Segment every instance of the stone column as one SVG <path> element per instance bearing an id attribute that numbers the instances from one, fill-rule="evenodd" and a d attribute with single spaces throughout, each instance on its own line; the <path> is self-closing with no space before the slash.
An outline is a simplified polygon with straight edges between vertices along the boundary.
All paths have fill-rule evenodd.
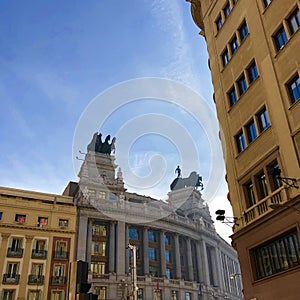
<path id="1" fill-rule="evenodd" d="M 179 239 L 179 235 L 177 234 L 174 235 L 175 252 L 175 259 L 176 273 L 176 277 L 177 279 L 181 279 L 181 269 L 180 254 Z"/>
<path id="2" fill-rule="evenodd" d="M 201 248 L 198 240 L 196 243 L 196 249 L 197 265 L 197 271 L 200 283 L 201 282 L 203 282 L 204 276 L 204 274 L 202 268 L 202 260 L 204 259 L 201 255 Z"/>
<path id="3" fill-rule="evenodd" d="M 164 232 L 165 231 L 160 231 L 160 245 L 159 250 L 160 248 L 161 271 L 161 275 L 162 277 L 166 277 L 166 264 L 165 249 Z"/>
<path id="4" fill-rule="evenodd" d="M 116 253 L 116 271 L 118 275 L 124 275 L 125 273 L 125 227 L 125 222 L 121 221 L 119 221 L 117 222 L 117 226 Z"/>
<path id="5" fill-rule="evenodd" d="M 25 235 L 25 240 L 26 238 L 24 250 L 23 261 L 22 270 L 19 270 L 19 274 L 23 274 L 20 277 L 19 290 L 19 294 L 17 300 L 25 300 L 26 296 L 26 289 L 28 278 L 29 277 L 25 275 L 29 273 L 29 264 L 31 256 L 32 244 L 33 236 L 29 235 Z"/>
<path id="6" fill-rule="evenodd" d="M 109 272 L 111 273 L 115 272 L 115 226 L 116 222 L 112 221 L 110 224 L 110 228 L 109 243 Z"/>
<path id="7" fill-rule="evenodd" d="M 143 259 L 144 275 L 148 275 L 149 273 L 149 254 L 148 250 L 149 246 L 148 239 L 148 228 L 146 227 L 144 227 L 143 232 Z"/>
<path id="8" fill-rule="evenodd" d="M 82 241 L 77 245 L 77 251 L 76 260 L 79 260 L 86 261 L 87 243 L 86 245 L 87 238 L 88 224 L 88 220 L 87 216 L 81 215 L 79 217 L 79 224 L 78 229 L 79 227 L 78 234 L 78 241 Z"/>
<path id="9" fill-rule="evenodd" d="M 88 219 L 88 225 L 87 236 L 86 253 L 86 260 L 88 264 L 88 268 L 90 272 L 91 269 L 91 255 L 92 237 L 92 231 L 93 219 Z"/>
<path id="10" fill-rule="evenodd" d="M 7 253 L 8 243 L 8 239 L 10 236 L 10 234 L 8 233 L 1 233 L 1 237 L 2 241 L 1 240 L 0 255 L 0 274 L 2 274 L 6 273 L 6 266 L 4 266 L 4 261 L 6 257 Z"/>
<path id="11" fill-rule="evenodd" d="M 189 281 L 193 281 L 194 280 L 193 267 L 192 256 L 191 245 L 191 241 L 189 237 L 187 240 L 187 255 L 188 271 L 188 275 Z"/>
<path id="12" fill-rule="evenodd" d="M 204 240 L 200 240 L 199 243 L 199 247 L 202 253 L 200 253 L 197 254 L 200 255 L 201 258 L 201 254 L 202 254 L 202 258 L 201 263 L 202 266 L 200 270 L 201 270 L 201 274 L 200 272 L 202 282 L 207 285 L 209 285 L 210 284 L 209 275 L 208 261 L 206 248 L 206 244 Z"/>
<path id="13" fill-rule="evenodd" d="M 222 272 L 221 253 L 219 249 L 220 248 L 215 248 L 216 264 L 217 284 L 221 289 L 225 289 L 223 277 L 222 279 Z"/>

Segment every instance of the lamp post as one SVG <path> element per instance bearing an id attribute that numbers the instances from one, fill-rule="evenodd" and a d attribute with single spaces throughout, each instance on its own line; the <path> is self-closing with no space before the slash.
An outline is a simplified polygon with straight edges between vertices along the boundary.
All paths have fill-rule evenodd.
<path id="1" fill-rule="evenodd" d="M 136 261 L 136 246 L 128 244 L 128 250 L 129 248 L 132 252 L 132 265 L 131 269 L 132 283 L 132 290 L 131 294 L 132 296 L 132 300 L 137 300 L 137 289 L 138 291 L 137 282 L 137 278 Z"/>

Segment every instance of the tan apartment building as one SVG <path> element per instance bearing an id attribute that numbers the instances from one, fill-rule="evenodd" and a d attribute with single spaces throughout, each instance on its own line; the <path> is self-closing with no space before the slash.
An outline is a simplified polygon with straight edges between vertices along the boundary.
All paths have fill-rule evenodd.
<path id="1" fill-rule="evenodd" d="M 191 0 L 192 17 L 201 30 L 200 34 L 205 37 L 207 45 L 214 92 L 214 96 L 220 127 L 220 133 L 226 166 L 229 190 L 228 199 L 231 203 L 236 220 L 232 242 L 238 252 L 243 281 L 245 299 L 299 299 L 300 289 L 299 283 L 300 269 L 299 229 L 300 223 L 300 107 L 300 67 L 300 28 L 299 0 Z"/>
<path id="2" fill-rule="evenodd" d="M 2 300 L 48 300 L 53 299 L 61 300 L 68 299 L 69 287 L 69 271 L 70 263 L 73 259 L 76 222 L 76 208 L 71 197 L 8 188 L 0 187 L 0 275 L 1 273 L 0 296 Z"/>

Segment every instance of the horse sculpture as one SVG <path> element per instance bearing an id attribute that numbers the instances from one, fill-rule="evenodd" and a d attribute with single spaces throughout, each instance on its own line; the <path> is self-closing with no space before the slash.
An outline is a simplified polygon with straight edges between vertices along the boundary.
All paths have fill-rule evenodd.
<path id="1" fill-rule="evenodd" d="M 190 173 L 189 177 L 186 178 L 182 178 L 178 177 L 175 179 L 173 181 L 170 186 L 171 191 L 181 189 L 187 187 L 194 187 L 195 189 L 199 187 L 201 191 L 203 188 L 202 177 L 194 171 Z"/>
<path id="2" fill-rule="evenodd" d="M 87 147 L 87 151 L 93 151 L 99 153 L 111 155 L 112 150 L 115 151 L 115 143 L 116 139 L 115 137 L 113 138 L 111 143 L 109 143 L 110 139 L 110 135 L 107 135 L 104 142 L 102 142 L 102 134 L 100 133 L 94 133 L 93 137 L 91 141 L 88 145 Z"/>

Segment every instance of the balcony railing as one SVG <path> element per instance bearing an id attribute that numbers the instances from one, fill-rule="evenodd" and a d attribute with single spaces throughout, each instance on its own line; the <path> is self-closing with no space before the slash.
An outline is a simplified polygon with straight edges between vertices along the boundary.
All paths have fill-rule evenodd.
<path id="1" fill-rule="evenodd" d="M 68 259 L 69 256 L 69 252 L 65 251 L 54 251 L 54 258 L 57 259 Z"/>
<path id="2" fill-rule="evenodd" d="M 47 250 L 41 250 L 33 249 L 32 251 L 31 258 L 41 259 L 45 259 L 47 256 Z"/>
<path id="3" fill-rule="evenodd" d="M 11 284 L 18 284 L 20 279 L 20 275 L 18 274 L 3 274 L 3 278 L 2 283 Z"/>
<path id="4" fill-rule="evenodd" d="M 38 285 L 39 284 L 43 284 L 44 282 L 44 276 L 42 275 L 34 275 L 32 274 L 28 276 L 28 284 L 34 284 Z"/>
<path id="5" fill-rule="evenodd" d="M 52 286 L 53 285 L 65 285 L 66 281 L 66 277 L 64 276 L 53 276 L 51 279 Z"/>
<path id="6" fill-rule="evenodd" d="M 18 249 L 12 248 L 8 248 L 7 253 L 7 257 L 14 257 L 19 258 L 23 257 L 23 249 L 21 248 L 16 248 Z"/>
<path id="7" fill-rule="evenodd" d="M 269 204 L 278 204 L 283 203 L 287 201 L 287 195 L 286 190 L 283 186 L 281 188 L 272 193 L 272 194 L 261 200 L 256 204 L 245 211 L 244 216 L 244 222 L 246 225 L 258 219 L 272 210 L 269 206 L 271 205 Z"/>

